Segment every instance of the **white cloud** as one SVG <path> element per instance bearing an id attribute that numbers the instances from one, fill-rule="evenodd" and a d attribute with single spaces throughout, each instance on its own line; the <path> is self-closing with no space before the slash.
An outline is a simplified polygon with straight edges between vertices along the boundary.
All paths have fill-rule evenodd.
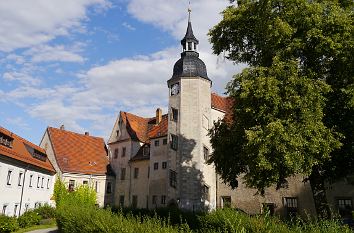
<path id="1" fill-rule="evenodd" d="M 123 22 L 122 25 L 124 27 L 132 31 L 135 31 L 137 29 L 128 23 L 127 22 Z"/>
<path id="2" fill-rule="evenodd" d="M 17 0 L 12 0 L 10 1 L 0 1 L 0 51 L 8 52 L 18 48 L 23 48 L 45 43 L 59 35 L 67 35 L 71 29 L 80 29 L 82 21 L 87 18 L 87 8 L 91 6 L 104 8 L 109 7 L 109 3 L 105 0 L 50 0 L 33 0 L 29 1 Z"/>
<path id="3" fill-rule="evenodd" d="M 35 78 L 26 73 L 18 72 L 14 71 L 12 72 L 5 72 L 3 75 L 3 79 L 7 81 L 16 81 L 26 86 L 36 86 L 40 85 L 41 81 L 39 80 L 41 79 Z"/>
<path id="4" fill-rule="evenodd" d="M 55 61 L 62 62 L 75 62 L 82 63 L 84 62 L 84 58 L 80 55 L 77 53 L 82 49 L 76 48 L 68 48 L 63 45 L 50 46 L 48 45 L 40 45 L 35 47 L 34 47 L 25 52 L 25 54 L 31 56 L 32 58 L 31 57 L 32 62 L 38 63 L 43 62 L 51 62 Z"/>

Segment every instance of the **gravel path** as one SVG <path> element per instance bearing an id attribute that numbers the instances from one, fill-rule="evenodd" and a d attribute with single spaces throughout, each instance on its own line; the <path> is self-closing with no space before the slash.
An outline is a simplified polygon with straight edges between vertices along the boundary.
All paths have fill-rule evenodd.
<path id="1" fill-rule="evenodd" d="M 41 229 L 28 232 L 29 233 L 57 233 L 58 231 L 57 232 L 58 228 L 56 227 L 52 227 L 54 228 Z"/>

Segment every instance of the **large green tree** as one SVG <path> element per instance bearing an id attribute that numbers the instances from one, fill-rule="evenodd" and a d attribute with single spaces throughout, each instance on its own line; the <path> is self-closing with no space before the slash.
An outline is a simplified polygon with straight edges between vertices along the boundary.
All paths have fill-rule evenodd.
<path id="1" fill-rule="evenodd" d="M 234 77 L 227 87 L 228 93 L 233 100 L 232 115 L 216 123 L 210 134 L 214 151 L 209 162 L 215 164 L 218 173 L 233 187 L 237 187 L 237 178 L 244 174 L 244 180 L 248 186 L 256 188 L 263 194 L 264 189 L 274 184 L 279 188 L 286 184 L 286 178 L 296 174 L 303 174 L 310 180 L 319 214 L 325 216 L 329 214 L 325 199 L 325 182 L 332 182 L 354 172 L 354 167 L 354 4 L 352 0 L 241 0 L 224 10 L 222 20 L 210 31 L 211 43 L 216 54 L 224 53 L 227 58 L 237 63 L 247 63 L 250 67 Z"/>

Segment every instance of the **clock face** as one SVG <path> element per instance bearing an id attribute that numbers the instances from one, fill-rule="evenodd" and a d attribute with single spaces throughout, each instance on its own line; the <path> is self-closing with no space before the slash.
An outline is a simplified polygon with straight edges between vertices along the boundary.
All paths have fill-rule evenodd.
<path id="1" fill-rule="evenodd" d="M 176 83 L 172 85 L 171 88 L 171 95 L 175 95 L 179 94 L 179 83 Z"/>

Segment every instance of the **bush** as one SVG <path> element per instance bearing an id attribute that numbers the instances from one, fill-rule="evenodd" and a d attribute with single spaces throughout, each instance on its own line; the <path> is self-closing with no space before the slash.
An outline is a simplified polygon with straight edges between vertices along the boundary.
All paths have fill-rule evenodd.
<path id="1" fill-rule="evenodd" d="M 29 227 L 35 225 L 39 225 L 40 222 L 42 218 L 35 210 L 30 210 L 32 211 L 28 211 L 23 214 L 18 218 L 18 222 L 20 227 L 23 228 Z"/>
<path id="2" fill-rule="evenodd" d="M 15 231 L 19 229 L 19 225 L 17 219 L 14 217 L 10 217 L 3 215 L 0 214 L 0 233 L 6 233 Z"/>
<path id="3" fill-rule="evenodd" d="M 43 206 L 39 207 L 35 209 L 34 208 L 34 213 L 35 212 L 39 215 L 44 219 L 56 218 L 55 217 L 55 208 L 47 204 L 46 204 Z"/>

